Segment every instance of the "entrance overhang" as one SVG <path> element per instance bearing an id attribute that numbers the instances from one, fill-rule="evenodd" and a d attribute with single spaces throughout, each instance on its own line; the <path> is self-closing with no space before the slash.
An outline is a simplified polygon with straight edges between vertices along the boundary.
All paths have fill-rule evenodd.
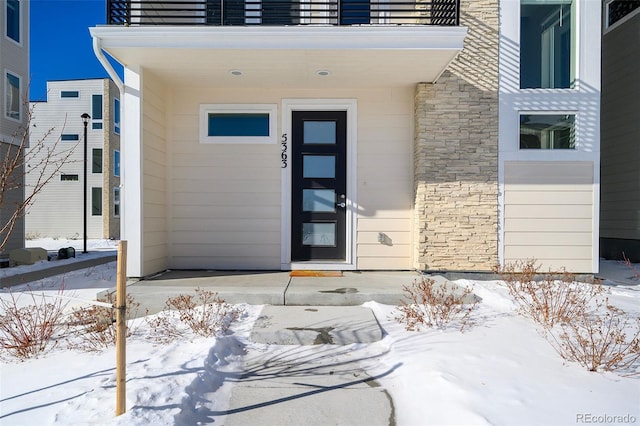
<path id="1" fill-rule="evenodd" d="M 90 29 L 92 37 L 100 39 L 101 48 L 125 66 L 137 66 L 150 70 L 169 84 L 183 85 L 196 82 L 202 86 L 231 88 L 238 87 L 320 88 L 395 86 L 434 81 L 462 49 L 467 32 L 466 27 L 390 26 L 311 27 L 307 26 L 270 27 L 122 27 L 103 26 Z"/>

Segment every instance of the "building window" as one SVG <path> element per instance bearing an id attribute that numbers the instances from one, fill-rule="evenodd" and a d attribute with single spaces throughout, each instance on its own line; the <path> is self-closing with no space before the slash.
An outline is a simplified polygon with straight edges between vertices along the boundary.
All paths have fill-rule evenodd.
<path id="1" fill-rule="evenodd" d="M 61 91 L 60 93 L 60 97 L 63 98 L 79 98 L 79 92 L 77 91 Z"/>
<path id="2" fill-rule="evenodd" d="M 114 207 L 113 212 L 115 217 L 119 217 L 120 215 L 120 188 L 116 186 L 113 190 L 113 199 Z"/>
<path id="3" fill-rule="evenodd" d="M 575 77 L 574 72 L 576 51 L 575 28 L 575 0 L 521 0 L 520 33 L 520 88 L 549 88 L 564 89 L 573 87 Z"/>
<path id="4" fill-rule="evenodd" d="M 276 121 L 277 105 L 253 104 L 212 104 L 200 106 L 200 143 L 275 143 L 277 127 Z"/>
<path id="5" fill-rule="evenodd" d="M 114 120 L 113 118 L 114 126 L 114 133 L 119 135 L 120 133 L 120 103 L 119 99 L 114 99 L 114 115 L 113 113 Z"/>
<path id="6" fill-rule="evenodd" d="M 113 170 L 115 178 L 120 176 L 120 151 L 116 150 L 114 152 L 114 168 Z"/>
<path id="7" fill-rule="evenodd" d="M 92 195 L 91 199 L 92 201 L 91 206 L 92 212 L 92 216 L 102 216 L 102 188 L 98 187 L 92 187 L 91 190 L 91 195 Z"/>
<path id="8" fill-rule="evenodd" d="M 610 27 L 624 18 L 640 7 L 640 0 L 611 0 L 606 5 L 606 13 L 605 17 L 606 21 L 606 28 Z"/>
<path id="9" fill-rule="evenodd" d="M 61 140 L 64 141 L 79 141 L 79 135 L 77 134 L 62 134 L 61 136 Z"/>
<path id="10" fill-rule="evenodd" d="M 93 150 L 92 148 L 92 173 L 102 173 L 103 151 L 103 150 L 98 148 L 94 148 Z"/>
<path id="11" fill-rule="evenodd" d="M 97 95 L 93 94 L 92 97 L 92 129 L 103 129 L 102 119 L 103 121 L 103 99 L 102 95 Z"/>
<path id="12" fill-rule="evenodd" d="M 20 95 L 21 81 L 20 77 L 7 71 L 5 74 L 5 116 L 8 118 L 20 121 L 21 119 L 21 106 L 22 100 Z"/>
<path id="13" fill-rule="evenodd" d="M 520 114 L 520 149 L 575 149 L 576 134 L 575 133 L 575 114 Z"/>
<path id="14" fill-rule="evenodd" d="M 20 43 L 21 30 L 20 1 L 18 0 L 6 0 L 6 36 L 11 39 L 18 43 Z"/>
<path id="15" fill-rule="evenodd" d="M 61 181 L 78 181 L 79 179 L 79 178 L 78 174 L 61 174 Z"/>

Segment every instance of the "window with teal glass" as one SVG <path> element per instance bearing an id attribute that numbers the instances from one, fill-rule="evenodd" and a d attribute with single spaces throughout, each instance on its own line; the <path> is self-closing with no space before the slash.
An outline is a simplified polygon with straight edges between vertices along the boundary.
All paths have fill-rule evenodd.
<path id="1" fill-rule="evenodd" d="M 276 105 L 254 104 L 212 104 L 200 106 L 200 143 L 275 143 L 277 127 L 276 122 Z"/>
<path id="2" fill-rule="evenodd" d="M 219 137 L 233 136 L 248 137 L 269 137 L 269 113 L 211 113 L 208 117 L 208 136 Z"/>

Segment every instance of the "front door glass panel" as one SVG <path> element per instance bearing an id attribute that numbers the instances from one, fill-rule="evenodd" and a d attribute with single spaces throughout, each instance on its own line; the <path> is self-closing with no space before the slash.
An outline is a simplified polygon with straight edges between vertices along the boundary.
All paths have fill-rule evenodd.
<path id="1" fill-rule="evenodd" d="M 304 144 L 336 144 L 336 121 L 304 121 L 303 125 L 304 139 Z"/>
<path id="2" fill-rule="evenodd" d="M 303 158 L 303 178 L 335 178 L 335 166 L 336 160 L 334 155 L 330 156 L 310 155 L 305 155 Z"/>
<path id="3" fill-rule="evenodd" d="M 331 189 L 303 189 L 303 211 L 308 212 L 334 212 L 336 203 L 335 198 L 335 190 Z"/>
<path id="4" fill-rule="evenodd" d="M 336 245 L 336 227 L 335 223 L 304 223 L 303 225 L 302 240 L 303 238 L 302 244 L 308 246 L 333 247 Z"/>

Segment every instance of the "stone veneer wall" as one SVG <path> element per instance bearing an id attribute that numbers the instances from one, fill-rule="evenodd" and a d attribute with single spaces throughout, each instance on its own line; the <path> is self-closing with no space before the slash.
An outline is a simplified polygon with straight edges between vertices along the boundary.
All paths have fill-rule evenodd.
<path id="1" fill-rule="evenodd" d="M 415 103 L 415 143 L 414 147 L 415 213 L 416 268 L 421 270 L 488 271 L 498 263 L 498 39 L 499 9 L 498 0 L 462 0 L 461 5 L 461 24 L 469 29 L 464 49 L 435 83 L 419 83 L 416 88 Z"/>

